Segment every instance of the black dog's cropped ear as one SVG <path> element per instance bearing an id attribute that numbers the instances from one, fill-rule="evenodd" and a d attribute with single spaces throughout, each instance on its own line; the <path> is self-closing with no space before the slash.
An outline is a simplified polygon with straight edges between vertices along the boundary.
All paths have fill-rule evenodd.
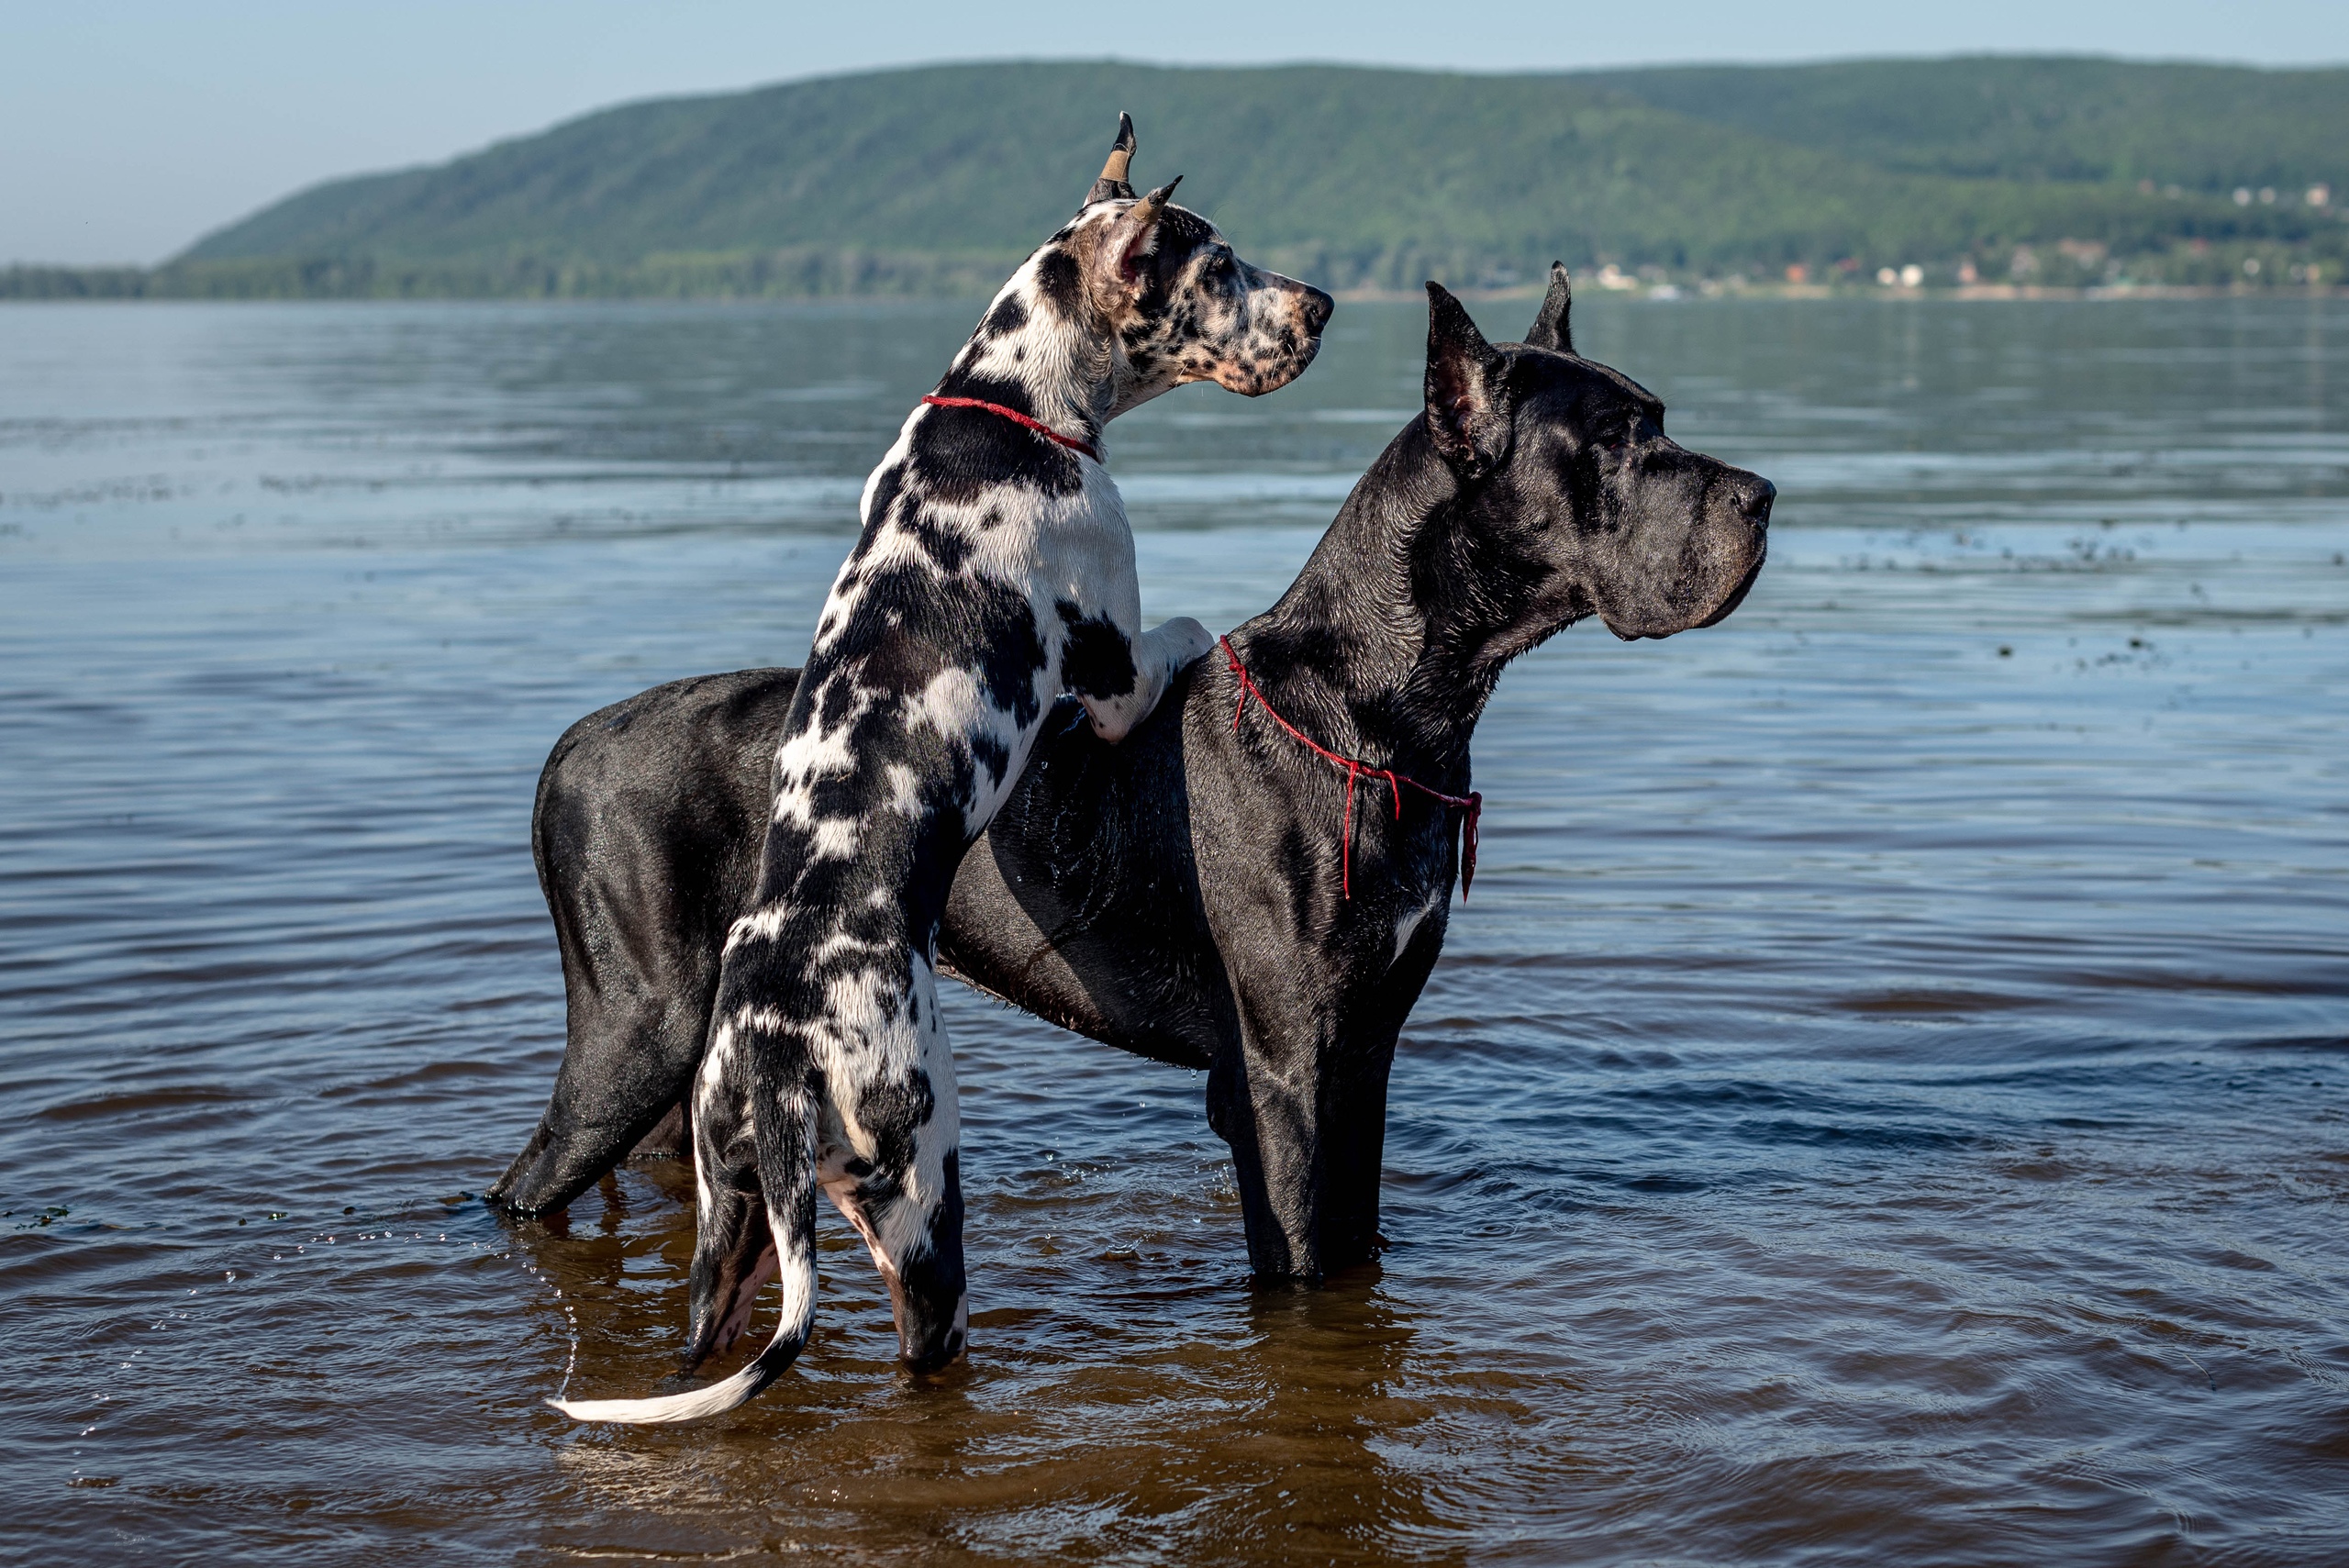
<path id="1" fill-rule="evenodd" d="M 1480 476 L 1506 455 L 1512 434 L 1502 356 L 1488 344 L 1458 300 L 1439 284 L 1428 282 L 1431 308 L 1425 381 L 1426 415 L 1430 432 L 1444 459 L 1469 477 Z"/>
<path id="2" fill-rule="evenodd" d="M 1574 352 L 1569 322 L 1571 294 L 1569 272 L 1563 262 L 1553 261 L 1547 293 L 1524 339 L 1528 345 L 1570 354 Z"/>
<path id="3" fill-rule="evenodd" d="M 1094 183 L 1083 205 L 1087 206 L 1108 199 L 1132 199 L 1135 194 L 1129 181 L 1130 164 L 1137 144 L 1130 114 L 1121 111 L 1117 137 L 1100 175 Z"/>

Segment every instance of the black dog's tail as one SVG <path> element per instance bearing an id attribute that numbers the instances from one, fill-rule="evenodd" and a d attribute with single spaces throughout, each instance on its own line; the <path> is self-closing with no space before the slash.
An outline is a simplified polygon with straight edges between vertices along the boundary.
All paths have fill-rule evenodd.
<path id="1" fill-rule="evenodd" d="M 787 1086 L 772 1082 L 770 1072 L 739 1065 L 741 1056 L 762 1063 L 771 1057 L 739 1040 L 716 1041 L 696 1088 L 695 1110 L 699 1219 L 692 1282 L 696 1310 L 688 1353 L 691 1362 L 731 1343 L 746 1326 L 760 1286 L 770 1277 L 780 1279 L 782 1317 L 769 1345 L 741 1371 L 705 1387 L 661 1397 L 611 1400 L 550 1400 L 556 1409 L 583 1421 L 655 1423 L 691 1420 L 732 1410 L 750 1401 L 791 1366 L 809 1338 L 816 1301 L 814 1132 L 817 1111 L 805 1074 Z"/>

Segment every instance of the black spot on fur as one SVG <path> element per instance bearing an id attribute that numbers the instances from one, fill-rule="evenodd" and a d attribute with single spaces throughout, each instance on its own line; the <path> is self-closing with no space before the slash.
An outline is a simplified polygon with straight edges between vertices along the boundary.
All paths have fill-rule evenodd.
<path id="1" fill-rule="evenodd" d="M 1018 332 L 1027 324 L 1030 316 L 1027 307 L 1018 295 L 1008 294 L 997 302 L 983 322 L 981 331 L 989 336 L 1008 336 Z"/>
<path id="2" fill-rule="evenodd" d="M 919 546 L 943 574 L 952 575 L 960 573 L 973 552 L 974 545 L 958 524 L 944 522 L 926 512 L 902 521 L 901 529 Z"/>
<path id="3" fill-rule="evenodd" d="M 984 770 L 988 776 L 987 783 L 990 790 L 1001 784 L 1010 767 L 1011 748 L 994 737 L 974 735 L 970 741 L 972 758 L 974 767 Z"/>
<path id="4" fill-rule="evenodd" d="M 859 658 L 853 673 L 853 686 L 901 697 L 919 693 L 950 666 L 939 651 L 916 635 L 909 635 L 902 623 L 874 629 L 856 639 Z M 837 683 L 845 690 L 852 689 L 850 681 Z"/>
<path id="5" fill-rule="evenodd" d="M 855 1107 L 856 1119 L 875 1142 L 875 1181 L 896 1178 L 915 1165 L 918 1130 L 930 1122 L 935 1112 L 935 1095 L 927 1073 L 916 1067 L 903 1080 L 875 1082 L 865 1085 Z M 877 1197 L 870 1183 L 861 1196 Z"/>
<path id="6" fill-rule="evenodd" d="M 1063 657 L 1063 685 L 1066 690 L 1083 696 L 1104 698 L 1126 695 L 1135 689 L 1137 676 L 1130 639 L 1112 622 L 1102 617 L 1081 617 L 1079 606 L 1063 599 L 1055 606 L 1068 628 Z"/>
<path id="7" fill-rule="evenodd" d="M 853 706 L 856 694 L 854 683 L 837 673 L 831 678 L 819 684 L 803 683 L 803 690 L 813 687 L 815 695 L 811 705 L 818 723 L 826 728 L 836 728 L 845 721 Z"/>
<path id="8" fill-rule="evenodd" d="M 1037 291 L 1041 302 L 1064 319 L 1081 320 L 1085 304 L 1081 271 L 1075 259 L 1064 249 L 1055 244 L 1039 259 L 1036 271 Z"/>

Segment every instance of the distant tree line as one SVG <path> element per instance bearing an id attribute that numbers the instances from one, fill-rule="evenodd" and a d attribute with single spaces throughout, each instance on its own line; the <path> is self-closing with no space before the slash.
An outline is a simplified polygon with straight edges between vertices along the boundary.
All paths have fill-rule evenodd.
<path id="1" fill-rule="evenodd" d="M 783 297 L 984 294 L 1066 216 L 1088 182 L 1120 107 L 1137 115 L 1142 179 L 1186 175 L 1183 198 L 1218 220 L 1249 255 L 1339 290 L 1411 290 L 1426 276 L 1472 287 L 1531 284 L 1553 257 L 1623 279 L 1865 288 L 1914 274 L 1923 285 L 2299 287 L 2349 278 L 2349 71 L 2280 72 L 2081 60 L 1972 59 L 1484 77 L 1360 69 L 1167 70 L 1110 63 L 989 64 L 874 73 L 612 108 L 437 166 L 330 182 L 273 204 L 154 269 L 18 267 L 0 272 L 0 296 L 57 298 Z"/>

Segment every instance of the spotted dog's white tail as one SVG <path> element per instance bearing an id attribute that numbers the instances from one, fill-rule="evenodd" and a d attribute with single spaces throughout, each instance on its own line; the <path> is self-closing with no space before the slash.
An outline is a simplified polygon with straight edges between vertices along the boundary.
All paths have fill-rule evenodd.
<path id="1" fill-rule="evenodd" d="M 772 1341 L 754 1360 L 732 1375 L 704 1387 L 665 1396 L 634 1399 L 583 1400 L 549 1399 L 550 1406 L 580 1421 L 650 1424 L 692 1420 L 724 1413 L 746 1404 L 790 1367 L 807 1342 L 811 1327 L 815 1299 L 813 1238 L 791 1236 L 782 1224 L 783 1215 L 771 1207 L 768 1219 L 777 1234 L 783 1314 Z"/>
<path id="2" fill-rule="evenodd" d="M 577 1400 L 551 1399 L 547 1402 L 554 1408 L 580 1421 L 651 1424 L 692 1420 L 729 1411 L 750 1401 L 791 1364 L 806 1341 L 806 1325 L 795 1334 L 785 1326 L 754 1361 L 731 1376 L 706 1387 L 671 1396 L 643 1399 Z"/>
<path id="3" fill-rule="evenodd" d="M 751 1130 L 782 1298 L 781 1318 L 771 1343 L 741 1371 L 705 1387 L 660 1397 L 607 1400 L 548 1400 L 553 1407 L 581 1421 L 651 1424 L 691 1420 L 724 1413 L 746 1404 L 790 1367 L 808 1340 L 816 1301 L 815 1183 L 808 1120 L 813 1108 L 796 1092 L 759 1096 L 774 1112 L 753 1119 Z M 729 1184 L 718 1169 L 719 1151 L 734 1141 L 721 1130 L 720 1106 L 728 1100 L 716 1073 L 707 1075 L 696 1126 L 697 1176 L 702 1188 L 700 1251 L 727 1247 L 719 1227 L 718 1197 Z M 696 1307 L 725 1326 L 691 1353 L 723 1349 L 747 1322 L 763 1274 L 752 1269 L 730 1288 L 735 1298 L 696 1301 Z"/>

